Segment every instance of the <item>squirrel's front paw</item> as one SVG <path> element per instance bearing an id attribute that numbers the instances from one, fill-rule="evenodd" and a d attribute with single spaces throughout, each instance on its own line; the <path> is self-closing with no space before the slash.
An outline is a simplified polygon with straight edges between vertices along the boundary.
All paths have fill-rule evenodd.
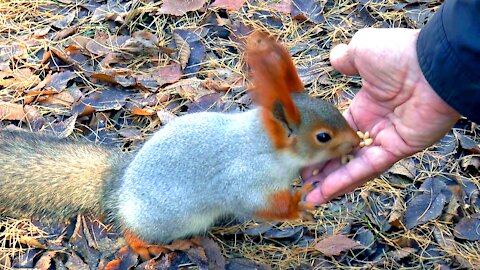
<path id="1" fill-rule="evenodd" d="M 310 220 L 314 218 L 309 211 L 315 210 L 316 206 L 312 203 L 305 202 L 306 195 L 315 188 L 315 184 L 311 183 L 306 183 L 299 189 L 294 191 L 288 190 L 279 191 L 274 193 L 269 196 L 269 204 L 264 209 L 257 211 L 255 215 L 260 218 L 268 220 L 279 220 L 304 219 Z"/>

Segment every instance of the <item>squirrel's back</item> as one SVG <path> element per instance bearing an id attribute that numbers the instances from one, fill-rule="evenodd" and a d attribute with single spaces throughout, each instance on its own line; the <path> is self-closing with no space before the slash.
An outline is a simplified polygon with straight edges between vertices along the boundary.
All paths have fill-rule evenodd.
<path id="1" fill-rule="evenodd" d="M 63 139 L 50 135 L 18 131 L 0 130 L 0 212 L 17 215 L 37 215 L 43 217 L 66 218 L 78 213 L 90 212 L 97 215 L 104 215 L 103 204 L 105 200 L 105 189 L 115 185 L 114 181 L 120 178 L 125 164 L 125 156 L 118 151 L 89 143 Z"/>

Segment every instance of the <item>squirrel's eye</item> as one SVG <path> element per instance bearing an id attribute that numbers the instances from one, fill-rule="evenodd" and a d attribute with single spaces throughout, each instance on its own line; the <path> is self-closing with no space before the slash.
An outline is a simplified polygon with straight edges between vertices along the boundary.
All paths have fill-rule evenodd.
<path id="1" fill-rule="evenodd" d="M 318 142 L 323 143 L 325 143 L 331 140 L 331 137 L 329 133 L 325 132 L 320 132 L 316 134 L 316 138 Z"/>

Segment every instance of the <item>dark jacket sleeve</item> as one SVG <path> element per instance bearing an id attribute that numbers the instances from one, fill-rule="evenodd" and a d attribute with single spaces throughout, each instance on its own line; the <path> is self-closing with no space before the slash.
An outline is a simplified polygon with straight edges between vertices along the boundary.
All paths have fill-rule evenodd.
<path id="1" fill-rule="evenodd" d="M 480 0 L 447 0 L 421 31 L 417 43 L 417 53 L 420 66 L 426 79 L 439 96 L 457 111 L 471 120 L 480 124 Z"/>

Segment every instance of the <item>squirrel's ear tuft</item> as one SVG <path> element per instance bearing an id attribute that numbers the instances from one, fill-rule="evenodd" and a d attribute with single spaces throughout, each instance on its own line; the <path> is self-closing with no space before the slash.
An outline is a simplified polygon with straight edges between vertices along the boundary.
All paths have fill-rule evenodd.
<path id="1" fill-rule="evenodd" d="M 283 109 L 286 122 L 290 126 L 298 126 L 301 121 L 300 114 L 292 98 L 291 93 L 304 91 L 304 87 L 297 73 L 292 60 L 287 50 L 272 37 L 267 33 L 259 31 L 255 31 L 247 38 L 246 53 L 246 61 L 250 69 L 250 74 L 253 84 L 251 91 L 254 102 L 263 108 L 262 118 L 267 131 L 277 148 L 282 148 L 288 146 L 286 132 L 274 116 L 275 108 L 279 103 Z"/>

